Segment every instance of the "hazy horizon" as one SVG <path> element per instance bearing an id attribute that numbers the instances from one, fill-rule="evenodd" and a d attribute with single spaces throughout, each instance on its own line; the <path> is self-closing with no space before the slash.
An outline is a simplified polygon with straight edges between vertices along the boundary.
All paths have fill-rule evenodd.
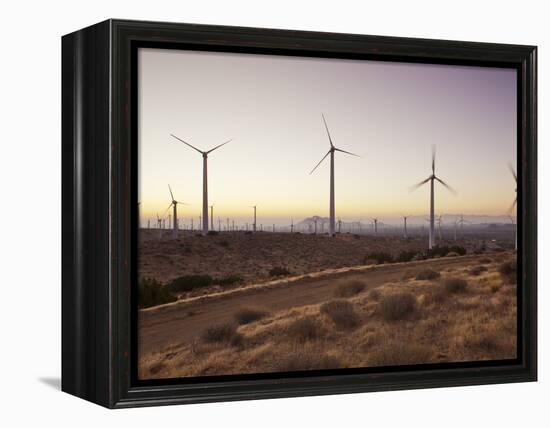
<path id="1" fill-rule="evenodd" d="M 344 221 L 365 221 L 374 216 L 392 218 L 405 214 L 424 215 L 429 211 L 429 184 L 410 193 L 408 188 L 431 175 L 431 144 L 437 145 L 436 174 L 459 192 L 456 197 L 436 182 L 436 212 L 472 215 L 505 215 L 515 197 L 515 184 L 507 166 L 508 162 L 516 163 L 516 71 L 512 69 L 400 63 L 151 49 L 140 49 L 138 58 L 139 170 L 139 198 L 143 223 L 165 212 L 171 201 L 168 189 L 169 182 L 177 200 L 191 204 L 178 207 L 178 215 L 188 225 L 190 215 L 197 225 L 202 206 L 202 159 L 200 154 L 171 137 L 172 133 L 203 150 L 207 150 L 231 138 L 232 142 L 210 154 L 208 163 L 209 205 L 214 205 L 215 228 L 218 217 L 234 219 L 241 224 L 251 221 L 253 212 L 249 205 L 258 204 L 258 223 L 284 225 L 316 215 L 327 218 L 329 193 L 329 158 L 312 174 L 308 174 L 330 148 L 321 115 L 325 115 L 335 147 L 358 154 L 360 158 L 337 152 L 335 157 L 336 215 Z"/>

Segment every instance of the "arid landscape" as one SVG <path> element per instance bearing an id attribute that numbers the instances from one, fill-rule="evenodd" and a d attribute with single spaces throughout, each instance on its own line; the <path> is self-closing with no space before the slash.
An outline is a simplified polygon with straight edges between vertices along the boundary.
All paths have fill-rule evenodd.
<path id="1" fill-rule="evenodd" d="M 517 283 L 516 279 L 517 223 L 517 72 L 513 69 L 328 58 L 291 57 L 223 52 L 166 51 L 139 48 L 137 247 L 137 298 L 138 375 L 141 380 L 208 376 L 515 359 L 517 347 Z"/>
<path id="2" fill-rule="evenodd" d="M 516 356 L 516 303 L 515 252 L 501 249 L 493 250 L 482 249 L 473 239 L 456 248 L 440 246 L 440 254 L 422 252 L 422 240 L 391 237 L 337 236 L 333 239 L 317 235 L 260 233 L 216 234 L 205 236 L 189 234 L 176 240 L 150 240 L 156 230 L 144 232 L 140 245 L 140 279 L 141 306 L 139 313 L 139 377 L 144 379 L 340 368 L 387 366 L 410 364 L 512 359 Z M 151 297 L 150 288 L 162 291 Z"/>

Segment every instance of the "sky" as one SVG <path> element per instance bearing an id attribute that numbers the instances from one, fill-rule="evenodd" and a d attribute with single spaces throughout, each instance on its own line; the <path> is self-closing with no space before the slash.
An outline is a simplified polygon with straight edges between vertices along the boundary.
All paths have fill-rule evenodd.
<path id="1" fill-rule="evenodd" d="M 176 199 L 190 205 L 178 206 L 178 215 L 187 224 L 192 216 L 197 222 L 202 208 L 202 156 L 169 135 L 174 134 L 202 150 L 207 150 L 230 139 L 230 143 L 211 153 L 208 159 L 209 205 L 214 205 L 214 217 L 235 219 L 237 223 L 251 222 L 252 206 L 258 204 L 258 223 L 284 225 L 315 215 L 328 217 L 330 165 L 327 158 L 312 175 L 308 174 L 330 148 L 322 117 L 324 113 L 335 146 L 361 156 L 356 157 L 337 152 L 335 156 L 336 216 L 345 221 L 424 214 L 429 212 L 429 184 L 411 192 L 409 188 L 431 174 L 431 145 L 437 146 L 436 175 L 457 190 L 456 196 L 437 183 L 435 194 L 436 213 L 462 213 L 466 215 L 501 215 L 506 213 L 515 196 L 515 184 L 506 164 L 516 162 L 516 70 L 480 67 L 206 52 L 140 48 L 138 56 L 138 169 L 141 222 L 165 214 L 171 200 L 168 188 L 170 183 Z"/>

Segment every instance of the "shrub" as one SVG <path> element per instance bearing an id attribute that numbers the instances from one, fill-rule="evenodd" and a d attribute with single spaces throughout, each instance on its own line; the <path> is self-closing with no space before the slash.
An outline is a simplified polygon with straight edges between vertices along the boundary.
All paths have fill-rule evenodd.
<path id="1" fill-rule="evenodd" d="M 482 273 L 487 271 L 488 270 L 487 267 L 486 267 L 482 265 L 477 265 L 479 266 L 475 266 L 470 269 L 469 273 L 474 276 L 478 276 Z"/>
<path id="2" fill-rule="evenodd" d="M 417 273 L 415 277 L 416 280 L 434 280 L 440 277 L 440 273 L 435 271 L 431 269 L 425 269 L 418 272 Z"/>
<path id="3" fill-rule="evenodd" d="M 219 232 L 214 230 L 209 230 L 211 231 L 208 231 L 207 235 L 211 236 L 215 236 L 219 234 Z"/>
<path id="4" fill-rule="evenodd" d="M 368 295 L 369 299 L 372 300 L 376 301 L 380 299 L 381 295 L 380 291 L 376 289 L 374 289 L 370 291 Z"/>
<path id="5" fill-rule="evenodd" d="M 380 308 L 382 316 L 385 320 L 390 321 L 401 320 L 413 314 L 416 310 L 416 299 L 411 293 L 401 293 L 399 294 L 385 296 L 380 303 Z"/>
<path id="6" fill-rule="evenodd" d="M 390 253 L 380 251 L 378 252 L 372 252 L 368 253 L 365 257 L 365 263 L 370 260 L 375 260 L 378 264 L 389 263 L 393 262 L 393 258 Z"/>
<path id="7" fill-rule="evenodd" d="M 269 275 L 273 277 L 273 276 L 277 277 L 278 276 L 285 276 L 290 274 L 290 271 L 287 269 L 283 267 L 274 267 L 269 271 Z"/>
<path id="8" fill-rule="evenodd" d="M 242 282 L 243 280 L 242 276 L 236 275 L 229 275 L 224 277 L 213 280 L 214 283 L 223 286 L 227 286 Z"/>
<path id="9" fill-rule="evenodd" d="M 305 317 L 294 321 L 287 326 L 286 331 L 289 337 L 299 342 L 304 342 L 316 339 L 321 336 L 322 331 L 321 326 L 319 321 L 313 317 Z"/>
<path id="10" fill-rule="evenodd" d="M 351 281 L 344 284 L 339 285 L 335 291 L 335 297 L 350 297 L 354 295 L 358 294 L 363 291 L 366 287 L 365 283 L 361 281 Z"/>
<path id="11" fill-rule="evenodd" d="M 446 256 L 450 253 L 456 253 L 456 255 L 465 255 L 467 250 L 463 247 L 456 245 L 450 246 L 436 246 L 428 251 L 426 255 L 430 258 L 435 257 L 442 257 Z"/>
<path id="12" fill-rule="evenodd" d="M 257 309 L 249 308 L 243 308 L 235 313 L 234 317 L 238 324 L 248 324 L 263 318 L 268 315 L 268 312 Z"/>
<path id="13" fill-rule="evenodd" d="M 322 304 L 320 308 L 321 313 L 327 315 L 335 324 L 339 328 L 351 329 L 357 327 L 360 323 L 360 319 L 358 315 L 355 311 L 353 305 L 349 302 L 345 300 L 336 300 Z"/>
<path id="14" fill-rule="evenodd" d="M 341 362 L 335 357 L 310 350 L 298 350 L 293 352 L 285 354 L 278 358 L 274 368 L 278 372 L 308 370 L 316 370 L 342 368 Z"/>
<path id="15" fill-rule="evenodd" d="M 452 252 L 456 253 L 461 256 L 466 254 L 467 252 L 466 248 L 463 247 L 458 245 L 453 245 L 449 247 L 449 251 Z"/>
<path id="16" fill-rule="evenodd" d="M 503 263 L 499 266 L 498 270 L 503 279 L 509 283 L 515 283 L 517 280 L 517 265 L 516 260 L 512 260 Z"/>
<path id="17" fill-rule="evenodd" d="M 398 262 L 408 262 L 413 260 L 418 254 L 418 252 L 414 251 L 410 250 L 412 251 L 401 251 L 397 257 L 396 260 Z"/>
<path id="18" fill-rule="evenodd" d="M 447 294 L 443 288 L 439 287 L 436 287 L 430 290 L 425 294 L 424 301 L 426 305 L 434 304 L 438 305 L 444 302 L 447 298 Z"/>
<path id="19" fill-rule="evenodd" d="M 170 293 L 166 286 L 151 278 L 140 278 L 138 285 L 138 304 L 139 308 L 146 308 L 158 305 L 172 302 L 178 299 Z"/>
<path id="20" fill-rule="evenodd" d="M 447 253 L 446 257 L 455 257 L 459 256 L 459 254 L 453 251 L 452 251 L 448 253 Z"/>
<path id="21" fill-rule="evenodd" d="M 484 258 L 479 259 L 479 263 L 483 264 L 487 264 L 492 263 L 493 260 L 492 259 L 487 257 L 482 257 Z"/>
<path id="22" fill-rule="evenodd" d="M 199 288 L 210 286 L 213 282 L 213 278 L 208 275 L 186 275 L 177 278 L 167 285 L 169 291 L 174 293 L 177 292 L 181 292 L 190 291 Z"/>
<path id="23" fill-rule="evenodd" d="M 450 278 L 446 280 L 445 280 L 443 284 L 445 290 L 449 293 L 462 293 L 466 291 L 468 284 L 466 280 L 458 278 Z"/>
<path id="24" fill-rule="evenodd" d="M 223 240 L 218 243 L 221 247 L 225 248 L 229 247 L 229 242 L 227 240 Z"/>
<path id="25" fill-rule="evenodd" d="M 208 327 L 202 332 L 201 337 L 202 341 L 208 343 L 225 343 L 234 346 L 241 345 L 243 337 L 237 331 L 236 325 L 232 323 L 223 323 Z"/>

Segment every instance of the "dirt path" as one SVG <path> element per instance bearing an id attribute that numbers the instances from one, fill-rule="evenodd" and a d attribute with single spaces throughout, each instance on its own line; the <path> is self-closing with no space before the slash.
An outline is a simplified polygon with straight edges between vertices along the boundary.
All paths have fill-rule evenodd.
<path id="1" fill-rule="evenodd" d="M 376 287 L 385 283 L 400 280 L 405 272 L 412 269 L 431 268 L 438 270 L 467 266 L 475 262 L 481 256 L 465 256 L 461 257 L 434 259 L 423 261 L 370 267 L 364 266 L 319 272 L 306 277 L 302 276 L 294 279 L 250 286 L 243 289 L 217 293 L 211 296 L 190 299 L 163 306 L 140 311 L 138 328 L 139 334 L 139 352 L 145 354 L 161 350 L 171 344 L 189 342 L 196 338 L 204 328 L 218 323 L 232 321 L 235 311 L 244 307 L 254 307 L 273 312 L 306 305 L 316 304 L 332 299 L 338 280 L 364 280 L 369 289 Z"/>

